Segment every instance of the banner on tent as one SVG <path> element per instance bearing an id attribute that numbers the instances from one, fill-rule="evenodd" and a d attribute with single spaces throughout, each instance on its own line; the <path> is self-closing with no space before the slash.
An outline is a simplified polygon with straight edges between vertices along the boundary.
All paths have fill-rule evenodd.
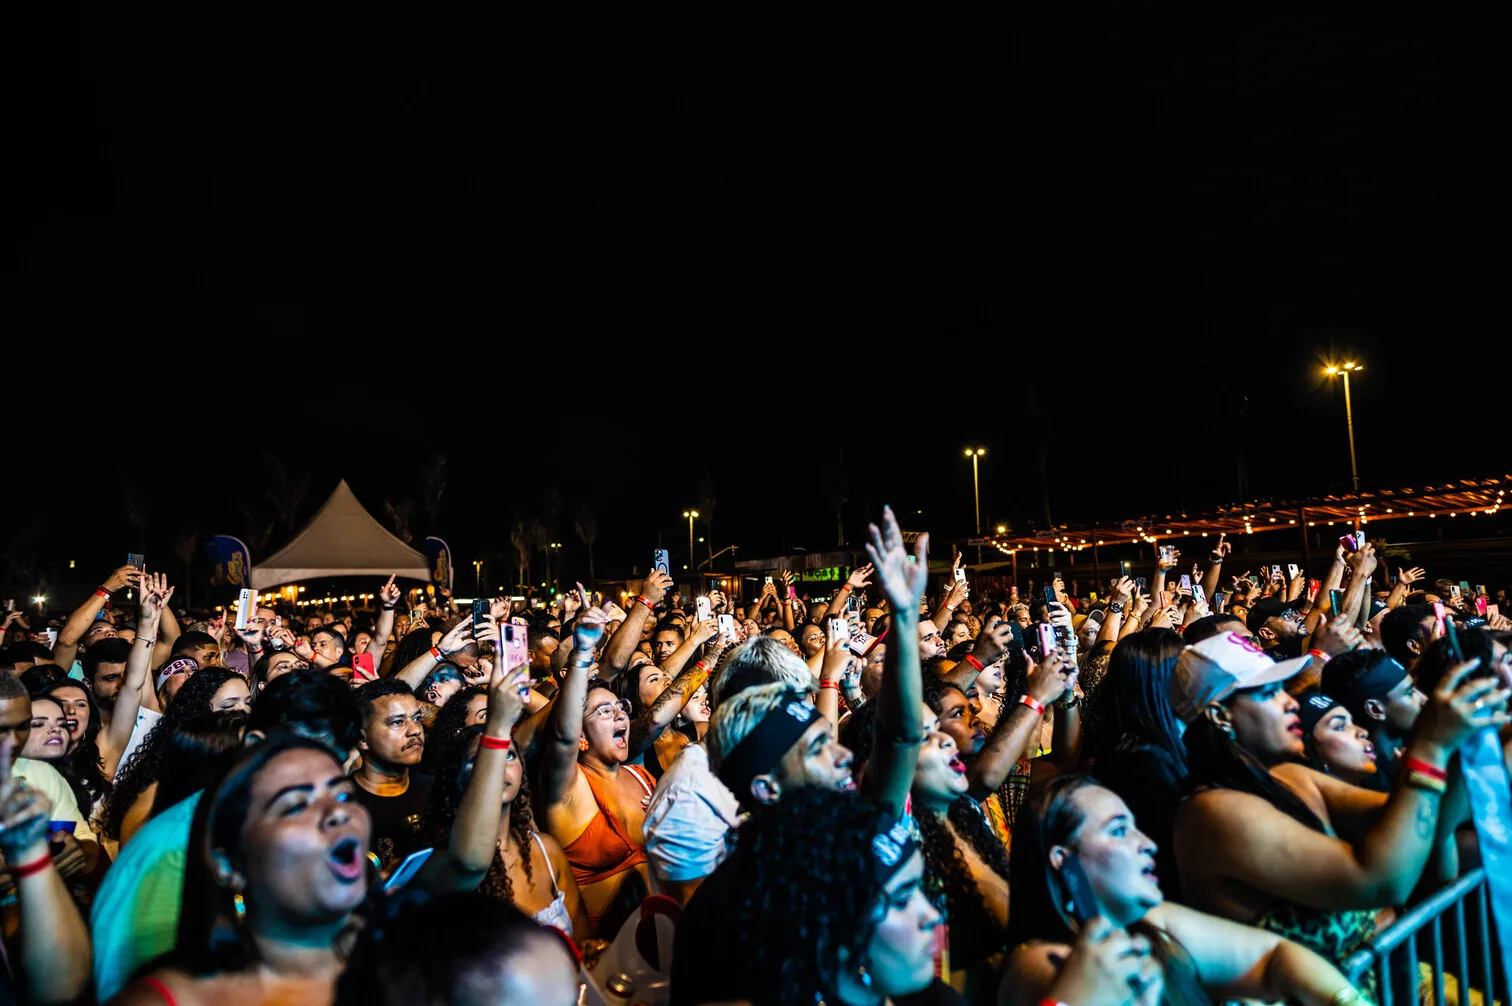
<path id="1" fill-rule="evenodd" d="M 242 589 L 250 584 L 251 561 L 247 546 L 237 537 L 226 535 L 214 535 L 204 547 L 213 568 L 212 584 L 226 584 Z"/>
<path id="2" fill-rule="evenodd" d="M 431 536 L 425 539 L 431 586 L 438 588 L 444 587 L 449 590 L 453 587 L 453 568 L 451 552 L 446 542 L 438 537 Z"/>

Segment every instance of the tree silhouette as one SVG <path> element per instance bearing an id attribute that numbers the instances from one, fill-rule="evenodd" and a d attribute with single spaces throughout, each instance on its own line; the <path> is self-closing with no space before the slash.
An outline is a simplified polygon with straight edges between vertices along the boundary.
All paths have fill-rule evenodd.
<path id="1" fill-rule="evenodd" d="M 529 526 L 523 519 L 517 518 L 510 531 L 510 540 L 515 552 L 518 575 L 518 584 L 523 585 L 528 583 L 530 574 L 532 545 L 531 530 Z"/>
<path id="2" fill-rule="evenodd" d="M 173 554 L 182 562 L 184 569 L 184 598 L 183 603 L 185 608 L 192 608 L 192 561 L 197 551 L 199 542 L 199 533 L 192 529 L 183 529 L 174 537 L 172 545 Z"/>
<path id="3" fill-rule="evenodd" d="M 386 499 L 384 499 L 384 508 L 393 533 L 407 544 L 411 542 L 414 536 L 411 527 L 414 510 L 414 502 L 410 499 L 405 499 L 396 504 Z"/>
<path id="4" fill-rule="evenodd" d="M 577 534 L 586 547 L 588 554 L 588 579 L 592 582 L 595 578 L 595 573 L 593 549 L 598 533 L 598 526 L 596 518 L 588 506 L 584 503 L 579 510 L 574 525 Z"/>
<path id="5" fill-rule="evenodd" d="M 308 475 L 295 480 L 290 479 L 281 461 L 275 455 L 265 454 L 263 459 L 268 475 L 268 485 L 264 495 L 272 507 L 278 523 L 283 530 L 291 535 L 296 528 L 299 510 L 308 491 Z"/>
<path id="6" fill-rule="evenodd" d="M 442 497 L 447 486 L 445 475 L 446 459 L 444 455 L 436 454 L 429 465 L 422 469 L 421 474 L 423 484 L 422 493 L 422 506 L 428 518 L 428 527 L 431 533 L 435 532 L 437 525 L 437 517 Z"/>

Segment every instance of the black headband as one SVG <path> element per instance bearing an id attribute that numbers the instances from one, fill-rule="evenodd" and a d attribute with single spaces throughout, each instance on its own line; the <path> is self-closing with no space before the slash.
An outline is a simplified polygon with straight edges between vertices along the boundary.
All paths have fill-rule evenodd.
<path id="1" fill-rule="evenodd" d="M 1377 662 L 1374 667 L 1362 674 L 1352 675 L 1346 681 L 1331 681 L 1330 686 L 1335 698 L 1353 713 L 1363 710 L 1364 702 L 1369 699 L 1382 699 L 1408 676 L 1406 669 L 1397 660 L 1389 657 Z"/>
<path id="2" fill-rule="evenodd" d="M 785 694 L 782 701 L 767 712 L 746 737 L 741 740 L 722 761 L 717 776 L 736 796 L 743 805 L 751 803 L 753 797 L 749 787 L 753 779 L 769 772 L 779 764 L 786 753 L 816 719 L 822 715 L 803 694 L 794 690 Z"/>
<path id="3" fill-rule="evenodd" d="M 917 845 L 905 818 L 894 825 L 889 831 L 877 835 L 872 839 L 871 848 L 873 858 L 874 876 L 879 886 L 884 886 L 899 869 L 908 862 Z"/>

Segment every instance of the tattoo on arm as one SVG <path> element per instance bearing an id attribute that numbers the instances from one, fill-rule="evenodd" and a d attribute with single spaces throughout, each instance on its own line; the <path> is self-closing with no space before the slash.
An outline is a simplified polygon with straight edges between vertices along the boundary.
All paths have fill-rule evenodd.
<path id="1" fill-rule="evenodd" d="M 676 703 L 680 708 L 685 702 L 685 696 L 689 696 L 701 686 L 708 677 L 708 673 L 699 669 L 695 667 L 682 673 L 650 704 L 646 711 L 645 718 L 648 722 L 654 722 L 670 703 Z"/>
<path id="2" fill-rule="evenodd" d="M 1420 805 L 1415 822 L 1415 827 L 1418 838 L 1429 839 L 1433 838 L 1436 832 L 1437 814 L 1434 799 L 1425 799 Z"/>

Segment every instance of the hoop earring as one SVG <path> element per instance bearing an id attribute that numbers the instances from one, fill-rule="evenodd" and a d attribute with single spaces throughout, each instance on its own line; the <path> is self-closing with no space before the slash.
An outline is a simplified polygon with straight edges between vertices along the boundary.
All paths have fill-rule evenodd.
<path id="1" fill-rule="evenodd" d="M 381 860 L 377 853 L 368 850 L 366 857 L 374 870 L 381 871 Z"/>
<path id="2" fill-rule="evenodd" d="M 246 909 L 244 896 L 239 892 L 233 894 L 232 902 L 238 923 L 244 921 L 246 916 Z"/>

